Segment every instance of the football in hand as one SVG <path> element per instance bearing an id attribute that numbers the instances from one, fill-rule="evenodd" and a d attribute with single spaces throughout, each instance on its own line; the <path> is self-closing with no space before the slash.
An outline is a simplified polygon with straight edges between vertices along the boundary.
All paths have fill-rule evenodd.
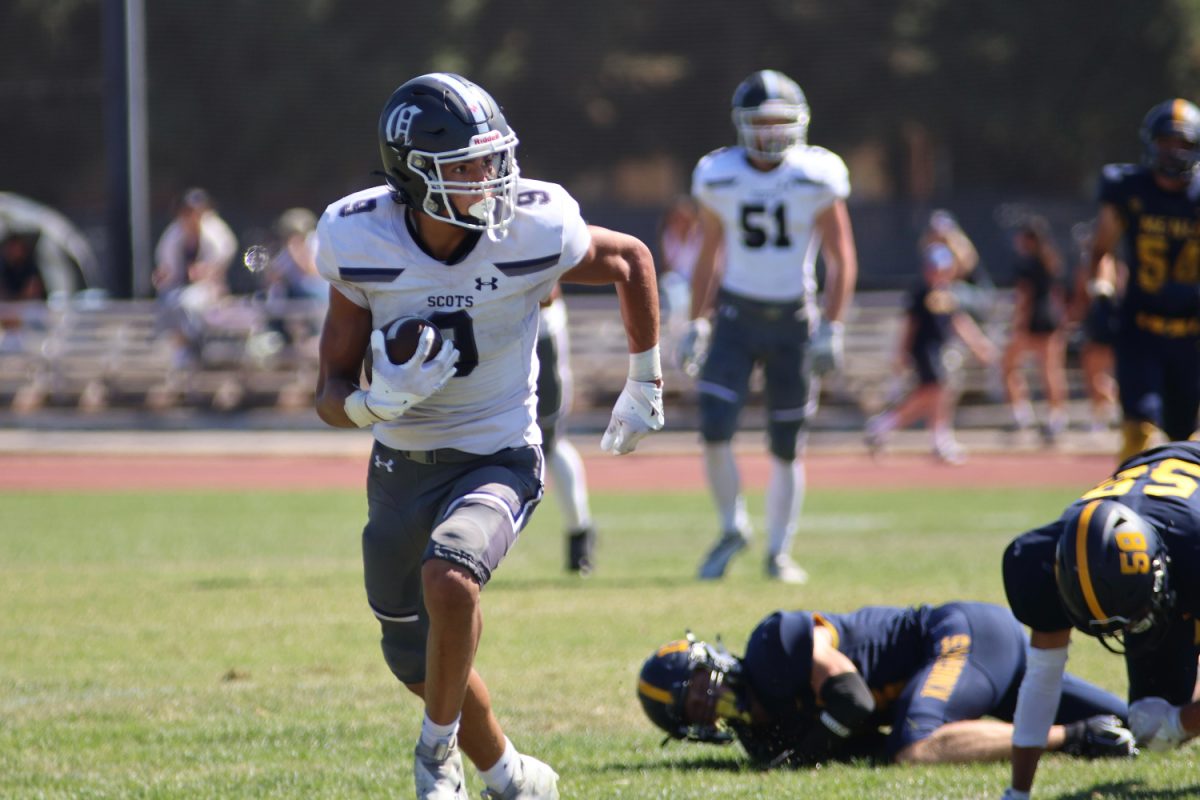
<path id="1" fill-rule="evenodd" d="M 443 337 L 438 327 L 423 318 L 415 316 L 408 316 L 398 318 L 381 327 L 385 341 L 385 347 L 390 361 L 394 364 L 401 364 L 410 360 L 415 354 L 420 337 L 426 328 L 431 328 L 433 332 L 433 343 L 425 360 L 429 361 L 436 357 L 442 347 Z M 368 346 L 364 361 L 364 369 L 369 379 L 372 373 L 373 356 L 372 349 Z"/>

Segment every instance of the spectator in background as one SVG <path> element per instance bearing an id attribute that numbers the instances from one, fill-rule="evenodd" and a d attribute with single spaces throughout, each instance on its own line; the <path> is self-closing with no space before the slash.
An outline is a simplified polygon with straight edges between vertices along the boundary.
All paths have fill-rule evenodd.
<path id="1" fill-rule="evenodd" d="M 703 240 L 703 230 L 700 224 L 699 211 L 695 200 L 689 196 L 681 196 L 673 201 L 660 220 L 659 233 L 659 245 L 661 270 L 659 276 L 659 293 L 666 309 L 666 320 L 668 332 L 674 342 L 682 332 L 689 318 L 692 277 Z"/>
<path id="2" fill-rule="evenodd" d="M 1123 263 L 1116 262 L 1114 292 L 1099 292 L 1094 296 L 1088 291 L 1089 273 L 1087 258 L 1090 251 L 1093 222 L 1081 222 L 1073 226 L 1072 233 L 1079 255 L 1067 317 L 1079 332 L 1079 359 L 1090 408 L 1090 431 L 1097 432 L 1112 427 L 1118 419 L 1117 388 L 1114 373 L 1113 345 L 1115 340 L 1117 311 L 1115 298 L 1123 289 L 1127 271 Z"/>
<path id="3" fill-rule="evenodd" d="M 170 331 L 176 346 L 174 367 L 184 369 L 197 363 L 203 332 L 203 315 L 228 294 L 227 270 L 237 250 L 237 239 L 227 224 L 217 213 L 207 191 L 193 187 L 184 193 L 172 221 L 160 236 L 155 253 L 156 266 L 152 276 L 153 284 L 163 305 L 162 326 Z"/>
<path id="4" fill-rule="evenodd" d="M 551 477 L 550 487 L 560 508 L 566 531 L 566 567 L 568 571 L 586 576 L 594 569 L 596 533 L 591 515 L 585 468 L 581 457 L 572 442 L 566 438 L 565 419 L 571 407 L 573 383 L 570 361 L 567 309 L 560 287 L 556 284 L 551 294 L 540 306 L 536 353 L 539 364 L 537 384 L 537 421 L 542 434 L 542 447 L 547 471 Z"/>
<path id="5" fill-rule="evenodd" d="M 35 231 L 27 231 L 9 227 L 0 219 L 0 301 L 46 300 L 47 294 L 36 256 L 36 249 L 39 233 Z"/>
<path id="6" fill-rule="evenodd" d="M 923 255 L 931 244 L 944 244 L 954 256 L 953 290 L 958 297 L 962 309 L 979 322 L 985 321 L 991 308 L 994 291 L 994 284 L 982 263 L 978 251 L 953 214 L 946 209 L 935 209 L 930 215 L 926 225 L 918 240 L 918 250 Z"/>
<path id="7" fill-rule="evenodd" d="M 36 255 L 36 245 L 40 234 L 8 226 L 0 219 L 0 302 L 46 301 L 47 295 Z M 23 312 L 15 308 L 0 314 L 0 352 L 14 352 L 23 349 L 21 329 L 26 325 Z"/>
<path id="8" fill-rule="evenodd" d="M 1017 255 L 1013 318 L 1009 339 L 1002 360 L 1004 384 L 1017 431 L 1031 428 L 1036 421 L 1027 383 L 1022 371 L 1022 358 L 1032 352 L 1039 365 L 1048 408 L 1042 435 L 1046 444 L 1053 444 L 1067 427 L 1067 381 L 1065 367 L 1066 346 L 1062 258 L 1055 244 L 1049 223 L 1042 216 L 1032 216 L 1020 225 L 1013 237 L 1013 245 Z"/>
<path id="9" fill-rule="evenodd" d="M 280 299 L 326 299 L 329 285 L 318 273 L 315 261 L 317 217 L 310 209 L 296 207 L 284 211 L 276 221 L 274 229 L 279 245 L 268 266 L 265 281 L 266 296 L 269 300 Z"/>
<path id="10" fill-rule="evenodd" d="M 910 295 L 904 331 L 895 365 L 896 372 L 901 372 L 910 366 L 917 376 L 917 386 L 901 398 L 895 406 L 871 418 L 866 425 L 866 444 L 873 454 L 882 450 L 891 432 L 921 420 L 928 420 L 932 438 L 933 455 L 939 460 L 949 464 L 961 464 L 965 458 L 964 448 L 956 441 L 953 431 L 954 393 L 948 385 L 943 356 L 946 344 L 957 334 L 980 361 L 988 365 L 996 359 L 996 349 L 971 317 L 962 308 L 952 289 L 957 267 L 955 257 L 946 244 L 932 243 L 923 254 L 922 280 Z"/>

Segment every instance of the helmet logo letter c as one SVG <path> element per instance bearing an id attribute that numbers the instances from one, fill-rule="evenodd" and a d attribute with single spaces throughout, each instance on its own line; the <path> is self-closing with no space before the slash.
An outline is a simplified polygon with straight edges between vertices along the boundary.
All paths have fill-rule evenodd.
<path id="1" fill-rule="evenodd" d="M 413 121 L 420 113 L 420 108 L 415 105 L 404 103 L 393 109 L 386 122 L 386 131 L 389 141 L 400 142 L 407 146 L 412 146 L 412 141 L 410 132 Z"/>

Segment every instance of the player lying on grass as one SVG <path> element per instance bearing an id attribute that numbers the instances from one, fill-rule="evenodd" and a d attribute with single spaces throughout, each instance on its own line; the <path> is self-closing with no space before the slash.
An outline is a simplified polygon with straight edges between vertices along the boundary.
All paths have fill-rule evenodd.
<path id="1" fill-rule="evenodd" d="M 934 607 L 865 607 L 846 615 L 804 611 L 776 612 L 763 619 L 751 634 L 742 658 L 690 636 L 664 645 L 642 665 L 637 694 L 649 718 L 671 738 L 723 744 L 737 738 L 754 761 L 764 767 L 811 765 L 822 761 L 861 758 L 900 763 L 992 762 L 1010 757 L 1013 713 L 1025 666 L 1026 638 L 1022 627 L 1007 609 L 984 603 L 956 602 Z M 1081 757 L 1127 757 L 1134 754 L 1133 737 L 1124 726 L 1128 708 L 1117 696 L 1068 674 L 1048 748 Z"/>

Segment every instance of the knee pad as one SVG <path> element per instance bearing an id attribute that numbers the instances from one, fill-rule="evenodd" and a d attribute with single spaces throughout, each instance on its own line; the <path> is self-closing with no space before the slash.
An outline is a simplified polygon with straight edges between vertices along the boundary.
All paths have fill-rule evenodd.
<path id="1" fill-rule="evenodd" d="M 1152 423 L 1144 420 L 1129 420 L 1123 422 L 1121 427 L 1122 433 L 1122 445 L 1119 455 L 1119 461 L 1122 462 L 1146 449 L 1151 439 L 1159 429 Z"/>
<path id="2" fill-rule="evenodd" d="M 387 665 L 398 680 L 405 684 L 423 683 L 425 679 L 426 653 L 428 626 L 426 617 L 422 614 L 411 622 L 398 622 L 380 619 L 382 631 L 381 648 Z"/>
<path id="3" fill-rule="evenodd" d="M 739 403 L 711 394 L 702 392 L 699 396 L 698 403 L 700 415 L 700 422 L 699 426 L 702 439 L 707 442 L 720 442 L 732 439 L 736 430 L 740 407 Z"/>
<path id="4" fill-rule="evenodd" d="M 798 443 L 800 439 L 804 425 L 804 421 L 788 422 L 767 422 L 769 449 L 770 453 L 777 458 L 784 461 L 794 461 L 800 448 Z"/>
<path id="5" fill-rule="evenodd" d="M 492 573 L 514 543 L 519 529 L 513 509 L 506 507 L 501 497 L 480 493 L 462 501 L 432 533 L 431 544 L 424 559 L 437 558 L 459 565 L 469 571 L 482 588 L 489 581 Z"/>

